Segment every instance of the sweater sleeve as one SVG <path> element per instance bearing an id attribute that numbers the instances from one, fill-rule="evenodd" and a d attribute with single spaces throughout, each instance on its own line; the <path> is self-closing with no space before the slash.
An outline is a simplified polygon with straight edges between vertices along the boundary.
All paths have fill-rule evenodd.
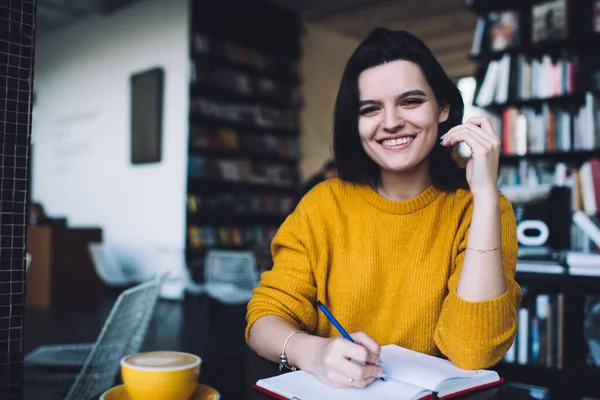
<path id="1" fill-rule="evenodd" d="M 521 290 L 515 279 L 518 244 L 516 234 L 516 220 L 511 203 L 504 196 L 500 196 L 502 240 L 502 260 L 506 285 L 506 292 L 495 298 L 479 302 L 472 302 L 462 299 L 456 292 L 467 244 L 468 228 L 461 237 L 455 262 L 455 268 L 449 279 L 448 285 L 449 293 L 444 302 L 435 333 L 435 341 L 440 351 L 459 367 L 466 369 L 477 369 L 488 368 L 500 361 L 512 344 L 517 326 L 517 308 L 521 299 Z M 470 214 L 466 216 L 470 222 Z"/>
<path id="2" fill-rule="evenodd" d="M 308 220 L 308 213 L 306 209 L 306 202 L 315 199 L 308 195 L 300 203 L 296 209 L 284 222 L 280 227 L 272 242 L 271 247 L 273 258 L 273 265 L 272 269 L 263 273 L 258 287 L 254 289 L 252 297 L 248 305 L 246 318 L 247 322 L 245 337 L 247 343 L 250 330 L 254 322 L 265 315 L 274 315 L 282 317 L 301 329 L 311 332 L 316 329 L 317 317 L 314 305 L 317 295 L 316 285 L 311 264 L 311 254 L 314 254 L 314 241 Z"/>

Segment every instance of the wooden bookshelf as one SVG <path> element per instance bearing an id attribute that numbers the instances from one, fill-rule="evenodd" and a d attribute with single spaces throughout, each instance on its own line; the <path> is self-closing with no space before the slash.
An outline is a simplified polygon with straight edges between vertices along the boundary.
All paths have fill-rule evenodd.
<path id="1" fill-rule="evenodd" d="M 301 19 L 297 14 L 273 4 L 256 0 L 224 0 L 209 5 L 192 1 L 192 19 L 190 35 L 190 55 L 191 75 L 189 87 L 190 107 L 189 119 L 190 129 L 187 194 L 186 255 L 192 277 L 199 282 L 203 280 L 203 262 L 207 249 L 250 250 L 268 247 L 275 232 L 295 205 L 297 195 L 299 151 L 299 111 L 303 105 L 299 87 L 301 80 L 297 68 L 300 52 Z"/>
<path id="2" fill-rule="evenodd" d="M 557 164 L 565 165 L 569 173 L 578 173 L 589 160 L 600 158 L 600 61 L 596 50 L 600 45 L 600 33 L 593 29 L 593 0 L 565 0 L 564 19 L 566 26 L 561 36 L 546 40 L 539 19 L 547 1 L 540 0 L 467 0 L 467 7 L 481 18 L 474 34 L 474 44 L 470 58 L 478 63 L 476 75 L 478 85 L 475 95 L 475 105 L 488 111 L 503 144 L 500 166 L 501 181 L 508 175 L 532 169 L 542 177 L 542 168 L 555 168 Z M 564 267 L 564 273 L 517 272 L 516 279 L 525 290 L 520 309 L 527 320 L 520 320 L 516 339 L 517 345 L 495 368 L 506 380 L 547 389 L 549 398 L 581 400 L 584 396 L 600 397 L 597 381 L 600 368 L 590 363 L 590 352 L 584 331 L 586 302 L 600 301 L 600 276 L 579 276 L 570 274 L 565 257 L 556 262 Z M 486 82 L 488 71 L 507 75 L 494 80 Z M 490 35 L 492 28 L 500 37 Z M 518 332 L 526 332 L 521 339 Z M 545 177 L 552 176 L 552 169 Z M 540 187 L 549 183 L 539 182 Z"/>

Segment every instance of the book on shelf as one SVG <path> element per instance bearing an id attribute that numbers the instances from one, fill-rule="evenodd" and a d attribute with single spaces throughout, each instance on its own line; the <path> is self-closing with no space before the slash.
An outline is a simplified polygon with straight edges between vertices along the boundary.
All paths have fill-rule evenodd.
<path id="1" fill-rule="evenodd" d="M 600 210 L 600 159 L 590 159 L 582 164 L 579 173 L 579 187 L 578 187 L 582 210 L 586 215 L 596 215 Z M 581 226 L 582 229 L 590 228 L 589 232 L 592 236 L 590 237 L 598 237 L 596 232 L 592 229 L 591 222 L 588 217 L 587 222 L 583 215 L 579 214 L 574 215 L 574 222 Z"/>
<path id="2" fill-rule="evenodd" d="M 552 187 L 550 184 L 543 184 L 530 185 L 502 185 L 500 188 L 500 192 L 512 203 L 526 204 L 541 201 L 547 198 Z"/>
<path id="3" fill-rule="evenodd" d="M 474 34 L 471 48 L 470 52 L 471 56 L 475 57 L 480 55 L 484 49 L 485 41 L 484 36 L 486 32 L 486 27 L 487 23 L 485 18 L 478 18 Z"/>
<path id="4" fill-rule="evenodd" d="M 563 274 L 566 270 L 564 266 L 560 263 L 552 261 L 534 260 L 518 260 L 517 262 L 516 271 L 523 273 L 530 273 L 553 274 Z"/>
<path id="5" fill-rule="evenodd" d="M 516 347 L 517 356 L 517 360 L 519 364 L 527 364 L 528 360 L 529 352 L 529 348 L 527 344 L 529 337 L 529 309 L 521 307 L 518 311 L 518 326 L 516 334 L 515 342 L 518 343 Z"/>
<path id="6" fill-rule="evenodd" d="M 576 276 L 600 276 L 600 253 L 588 253 L 571 251 L 566 253 L 566 262 L 569 268 L 569 274 Z"/>
<path id="7" fill-rule="evenodd" d="M 385 381 L 377 380 L 364 389 L 349 388 L 339 389 L 329 386 L 310 373 L 301 370 L 259 380 L 255 385 L 256 389 L 278 399 L 327 400 L 346 399 L 383 399 L 406 400 L 429 399 L 435 395 L 440 399 L 447 399 L 473 391 L 498 385 L 504 380 L 496 372 L 488 370 L 462 370 L 447 360 L 413 351 L 396 345 L 382 346 L 381 357 L 387 376 Z"/>
<path id="8" fill-rule="evenodd" d="M 596 246 L 600 248 L 600 228 L 597 218 L 588 216 L 587 214 L 579 210 L 573 213 L 572 218 L 574 224 L 582 230 L 585 234 Z M 600 175 L 598 177 L 600 180 Z M 597 189 L 600 191 L 600 188 Z"/>

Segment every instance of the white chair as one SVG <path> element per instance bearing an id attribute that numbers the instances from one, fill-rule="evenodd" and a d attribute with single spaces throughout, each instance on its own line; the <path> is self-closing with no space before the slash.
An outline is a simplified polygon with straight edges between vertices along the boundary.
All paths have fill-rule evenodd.
<path id="1" fill-rule="evenodd" d="M 133 280 L 126 275 L 116 257 L 104 243 L 92 243 L 87 244 L 96 273 L 105 284 L 112 287 L 123 287 L 133 283 Z"/>
<path id="2" fill-rule="evenodd" d="M 183 249 L 176 248 L 145 246 L 129 246 L 120 249 L 119 254 L 122 258 L 122 262 L 117 259 L 115 252 L 103 243 L 89 243 L 88 247 L 97 274 L 107 286 L 121 287 L 147 280 L 157 276 L 163 276 L 160 294 L 160 298 L 172 300 L 182 300 L 187 292 L 194 294 L 204 293 L 204 286 L 195 284 L 190 277 L 185 260 L 185 253 Z"/>
<path id="3" fill-rule="evenodd" d="M 209 250 L 206 255 L 204 268 L 205 274 L 205 289 L 208 295 L 226 304 L 242 304 L 249 301 L 252 295 L 252 291 L 258 284 L 258 273 L 254 254 L 250 251 Z"/>
<path id="4" fill-rule="evenodd" d="M 180 301 L 184 298 L 186 293 L 195 294 L 200 294 L 205 293 L 204 286 L 196 284 L 192 279 L 187 266 L 185 258 L 185 250 L 182 248 L 157 248 L 153 250 L 153 266 L 156 273 L 164 276 L 164 280 L 161 288 L 160 297 L 164 299 Z"/>

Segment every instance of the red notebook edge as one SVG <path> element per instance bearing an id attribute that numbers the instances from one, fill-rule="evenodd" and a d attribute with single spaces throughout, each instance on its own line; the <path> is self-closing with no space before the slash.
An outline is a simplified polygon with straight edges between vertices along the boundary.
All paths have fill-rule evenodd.
<path id="1" fill-rule="evenodd" d="M 254 389 L 267 395 L 275 399 L 280 400 L 289 400 L 291 399 L 282 396 L 263 387 L 262 387 L 255 383 L 253 386 Z"/>
<path id="2" fill-rule="evenodd" d="M 457 392 L 442 397 L 438 397 L 439 400 L 444 400 L 454 398 L 471 392 L 485 389 L 500 385 L 504 382 L 504 378 L 500 377 L 499 380 L 485 384 L 473 387 Z"/>
<path id="3" fill-rule="evenodd" d="M 255 383 L 253 386 L 254 389 L 267 395 L 275 399 L 280 400 L 292 400 L 289 398 L 287 398 L 278 394 L 258 385 Z M 434 399 L 434 394 L 429 394 L 427 395 L 422 397 L 416 400 L 430 400 Z"/>

